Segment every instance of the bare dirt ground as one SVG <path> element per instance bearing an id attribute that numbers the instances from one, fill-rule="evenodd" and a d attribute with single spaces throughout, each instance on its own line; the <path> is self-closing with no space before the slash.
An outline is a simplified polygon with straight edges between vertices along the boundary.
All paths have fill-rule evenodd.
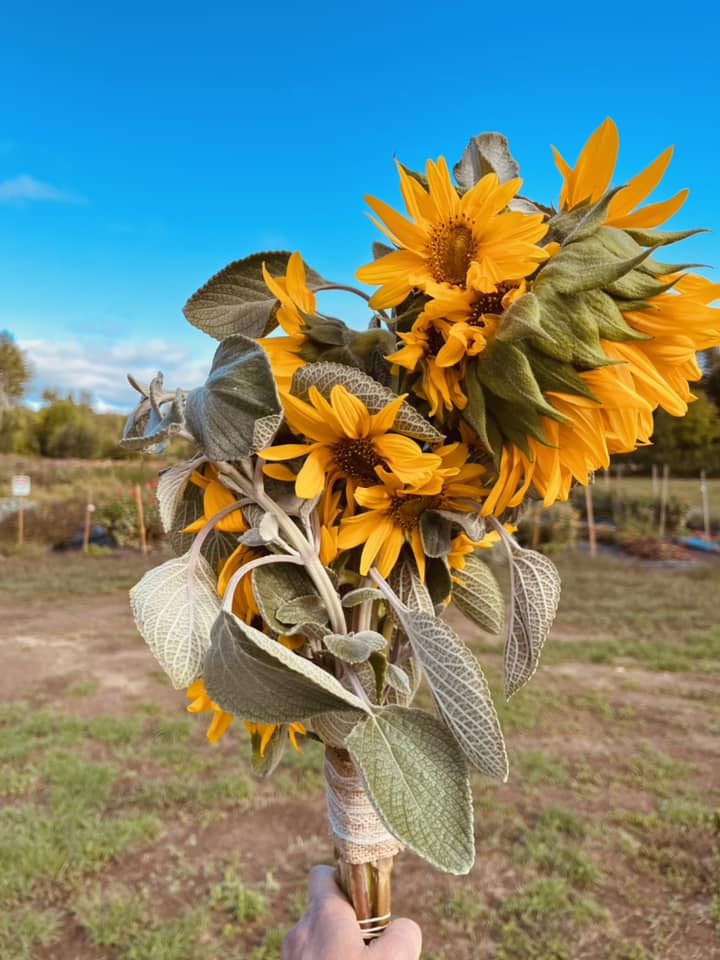
<path id="1" fill-rule="evenodd" d="M 603 664 L 577 658 L 577 649 L 589 632 L 563 622 L 562 614 L 553 639 L 556 659 L 501 713 L 513 765 L 510 781 L 502 785 L 475 778 L 478 862 L 467 878 L 446 877 L 408 853 L 398 858 L 394 881 L 396 915 L 411 915 L 423 925 L 427 960 L 582 960 L 710 960 L 720 956 L 720 807 L 718 672 L 666 671 L 619 656 Z M 194 771 L 190 757 L 207 757 L 226 774 L 247 775 L 247 738 L 238 723 L 215 750 L 204 742 L 205 717 L 193 719 L 193 733 L 162 754 L 160 732 L 124 742 L 122 751 L 111 739 L 88 735 L 76 747 L 87 760 L 110 761 L 117 774 L 106 815 L 120 809 L 142 784 L 161 823 L 155 836 L 121 850 L 69 887 L 50 879 L 41 900 L 54 908 L 55 935 L 16 956 L 49 960 L 172 960 L 190 958 L 271 960 L 278 955 L 279 936 L 299 915 L 306 872 L 313 863 L 331 861 L 316 744 L 306 744 L 304 756 L 276 781 L 254 783 L 244 797 L 210 796 L 205 803 L 172 793 L 179 781 L 207 776 Z M 144 713 L 184 723 L 184 696 L 164 683 L 131 619 L 125 590 L 98 595 L 30 599 L 0 593 L 1 695 L 10 722 L 15 702 L 24 701 L 31 710 L 89 722 L 105 717 L 129 720 Z M 134 953 L 119 933 L 113 941 L 79 904 L 85 898 L 141 889 L 147 893 L 155 925 L 169 922 L 201 903 L 210 904 L 203 929 L 194 932 L 197 954 L 167 944 Z M 215 893 L 231 856 L 239 863 L 246 889 L 262 890 L 266 906 L 257 916 L 219 915 Z M 499 653 L 486 645 L 480 656 L 492 676 L 500 661 Z M 37 886 L 17 895 L 17 910 L 33 903 Z M 27 795 L 40 805 L 46 799 L 42 782 Z"/>

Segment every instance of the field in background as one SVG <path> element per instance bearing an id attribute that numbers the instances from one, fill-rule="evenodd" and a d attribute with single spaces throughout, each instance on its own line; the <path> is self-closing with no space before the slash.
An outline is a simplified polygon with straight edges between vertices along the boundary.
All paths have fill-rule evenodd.
<path id="1" fill-rule="evenodd" d="M 158 557 L 56 555 L 35 549 L 0 560 L 0 615 L 3 631 L 0 843 L 0 957 L 16 960 L 278 960 L 283 934 L 303 910 L 305 874 L 312 864 L 331 860 L 322 793 L 321 750 L 313 742 L 291 757 L 268 783 L 251 779 L 246 731 L 237 722 L 217 748 L 204 740 L 206 717 L 185 714 L 183 693 L 171 690 L 132 626 L 125 589 Z M 501 710 L 513 771 L 505 786 L 474 777 L 478 862 L 468 878 L 448 878 L 408 853 L 399 858 L 395 876 L 396 913 L 414 916 L 425 930 L 425 960 L 705 960 L 720 955 L 720 787 L 718 775 L 720 638 L 717 613 L 718 565 L 650 568 L 630 561 L 568 553 L 555 556 L 565 583 L 559 616 L 537 677 Z M 497 690 L 501 655 L 496 641 L 463 626 Z"/>

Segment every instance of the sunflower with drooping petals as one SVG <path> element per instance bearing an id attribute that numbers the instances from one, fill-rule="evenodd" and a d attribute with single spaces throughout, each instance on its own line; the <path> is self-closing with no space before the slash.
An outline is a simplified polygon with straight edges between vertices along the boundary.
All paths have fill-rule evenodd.
<path id="1" fill-rule="evenodd" d="M 306 735 L 307 731 L 304 725 L 298 721 L 287 724 L 266 724 L 244 721 L 245 726 L 253 741 L 253 745 L 260 757 L 264 757 L 268 746 L 276 730 L 286 727 L 290 742 L 296 752 L 302 753 L 302 749 L 298 743 L 297 737 Z"/>
<path id="2" fill-rule="evenodd" d="M 305 266 L 299 253 L 295 252 L 289 257 L 287 273 L 284 277 L 272 277 L 263 264 L 263 276 L 268 289 L 275 295 L 280 305 L 277 311 L 277 319 L 286 336 L 260 338 L 258 341 L 268 355 L 275 380 L 279 390 L 289 390 L 293 375 L 297 369 L 304 365 L 300 352 L 307 339 L 303 331 L 306 326 L 304 316 L 314 316 L 316 312 L 316 302 L 314 294 L 307 285 Z"/>
<path id="3" fill-rule="evenodd" d="M 556 164 L 564 179 L 560 197 L 561 210 L 570 210 L 582 204 L 591 204 L 601 199 L 610 187 L 619 149 L 619 136 L 617 128 L 611 118 L 607 118 L 590 136 L 581 151 L 575 166 L 571 168 L 556 148 L 552 148 Z M 674 147 L 669 147 L 630 181 L 610 200 L 605 224 L 609 227 L 646 229 L 657 227 L 666 221 L 681 207 L 688 195 L 688 189 L 683 189 L 667 200 L 635 209 L 658 185 L 671 160 Z"/>
<path id="4" fill-rule="evenodd" d="M 194 713 L 214 711 L 211 724 L 207 732 L 207 739 L 215 745 L 222 737 L 232 723 L 234 718 L 231 714 L 224 710 L 208 696 L 204 685 L 204 681 L 200 678 L 192 683 L 187 689 L 187 697 L 192 701 L 186 708 L 188 712 Z"/>
<path id="5" fill-rule="evenodd" d="M 236 496 L 219 480 L 217 467 L 213 464 L 209 463 L 204 466 L 204 472 L 195 469 L 190 477 L 190 482 L 204 490 L 203 497 L 203 514 L 197 519 L 183 529 L 183 533 L 197 533 L 211 520 L 217 516 L 220 512 L 237 504 Z M 218 531 L 233 533 L 243 533 L 249 528 L 238 505 L 217 520 L 214 526 Z"/>
<path id="6" fill-rule="evenodd" d="M 427 189 L 398 163 L 401 191 L 410 220 L 379 199 L 367 196 L 366 200 L 383 223 L 374 221 L 398 249 L 359 269 L 355 275 L 363 282 L 382 285 L 369 302 L 377 309 L 399 305 L 413 290 L 420 290 L 432 297 L 446 296 L 472 289 L 486 293 L 493 293 L 500 283 L 530 276 L 549 255 L 538 243 L 548 231 L 542 214 L 530 214 L 506 209 L 522 183 L 517 177 L 501 184 L 496 174 L 490 172 L 461 196 L 451 180 L 446 161 L 441 156 L 435 164 L 429 160 L 426 165 Z"/>
<path id="7" fill-rule="evenodd" d="M 309 403 L 288 394 L 283 396 L 286 418 L 294 433 L 309 438 L 311 442 L 278 445 L 261 451 L 261 456 L 267 461 L 282 461 L 305 457 L 305 462 L 295 478 L 295 492 L 298 497 L 311 499 L 325 490 L 331 491 L 336 479 L 346 480 L 347 500 L 351 504 L 354 487 L 371 485 L 388 472 L 396 476 L 401 484 L 420 486 L 433 482 L 433 472 L 442 465 L 437 454 L 424 453 L 415 440 L 391 431 L 404 396 L 397 397 L 376 413 L 370 413 L 365 404 L 340 384 L 332 388 L 328 402 L 314 386 L 309 388 Z M 271 467 L 265 469 L 269 475 L 287 480 L 288 475 L 282 471 L 278 473 Z M 438 491 L 442 483 L 438 478 L 435 484 Z"/>

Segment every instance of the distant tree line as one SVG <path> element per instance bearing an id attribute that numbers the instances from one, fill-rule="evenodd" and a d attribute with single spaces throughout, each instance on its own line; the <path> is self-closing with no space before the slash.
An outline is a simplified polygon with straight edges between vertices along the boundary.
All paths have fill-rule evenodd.
<path id="1" fill-rule="evenodd" d="M 56 390 L 43 393 L 43 405 L 37 412 L 19 403 L 32 376 L 31 363 L 6 330 L 0 333 L 0 453 L 13 453 L 59 458 L 123 458 L 130 456 L 117 446 L 125 421 L 124 415 L 111 413 L 99 414 L 93 411 L 89 395 L 82 394 L 76 399 L 69 395 L 61 396 Z M 656 412 L 653 444 L 618 459 L 646 470 L 653 463 L 668 463 L 674 475 L 694 475 L 704 468 L 709 475 L 720 475 L 720 349 L 705 352 L 702 358 L 703 378 L 693 391 L 697 397 L 684 418 L 675 418 L 660 410 Z"/>

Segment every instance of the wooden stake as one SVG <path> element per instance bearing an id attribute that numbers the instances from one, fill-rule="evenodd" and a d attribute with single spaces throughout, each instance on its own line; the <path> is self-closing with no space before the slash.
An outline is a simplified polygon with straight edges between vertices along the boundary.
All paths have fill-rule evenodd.
<path id="1" fill-rule="evenodd" d="M 18 546 L 23 546 L 24 540 L 24 498 L 19 496 L 18 519 L 18 535 L 17 542 Z"/>
<path id="2" fill-rule="evenodd" d="M 700 487 L 702 499 L 704 528 L 704 538 L 709 541 L 711 539 L 710 528 L 710 520 L 709 497 L 708 486 L 706 480 L 706 473 L 703 469 L 700 476 L 701 480 Z"/>
<path id="3" fill-rule="evenodd" d="M 90 491 L 88 491 L 83 530 L 83 541 L 82 548 L 84 553 L 87 554 L 89 550 L 89 546 L 92 510 L 92 499 Z"/>
<path id="4" fill-rule="evenodd" d="M 590 551 L 591 556 L 596 556 L 597 548 L 596 531 L 594 517 L 594 508 L 591 489 L 590 485 L 586 485 L 585 490 L 586 511 L 587 521 L 587 528 Z"/>
<path id="5" fill-rule="evenodd" d="M 652 490 L 652 496 L 657 499 L 659 495 L 659 491 L 658 472 L 657 464 L 653 463 L 651 466 Z"/>
<path id="6" fill-rule="evenodd" d="M 137 504 L 139 532 L 141 553 L 145 556 L 147 553 L 147 546 L 146 533 L 144 521 L 144 514 L 141 488 L 139 482 L 135 486 L 135 496 Z"/>

